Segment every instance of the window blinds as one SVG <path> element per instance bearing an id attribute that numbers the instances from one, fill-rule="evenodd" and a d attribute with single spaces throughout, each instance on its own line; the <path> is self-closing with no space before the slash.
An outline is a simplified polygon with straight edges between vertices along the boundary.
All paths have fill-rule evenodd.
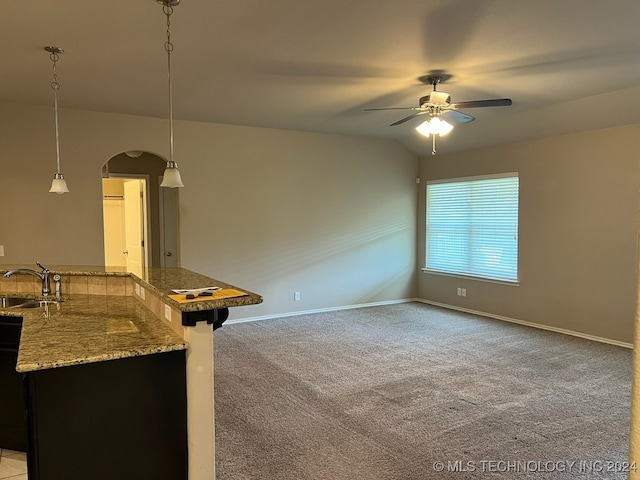
<path id="1" fill-rule="evenodd" d="M 517 172 L 501 175 L 431 182 L 427 183 L 426 248 L 426 270 L 444 273 L 474 276 L 495 280 L 514 282 L 518 281 L 518 206 L 519 180 Z"/>

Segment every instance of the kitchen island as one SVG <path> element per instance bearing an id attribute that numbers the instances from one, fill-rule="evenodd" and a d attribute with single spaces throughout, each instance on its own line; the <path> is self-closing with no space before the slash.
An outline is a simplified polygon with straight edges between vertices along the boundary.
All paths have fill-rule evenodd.
<path id="1" fill-rule="evenodd" d="M 49 266 L 51 272 L 61 275 L 62 302 L 47 305 L 48 315 L 44 316 L 43 308 L 0 310 L 0 315 L 22 317 L 23 325 L 16 369 L 26 375 L 29 394 L 27 404 L 31 410 L 29 466 L 38 478 L 46 479 L 42 465 L 51 465 L 52 454 L 43 455 L 42 440 L 51 443 L 68 435 L 82 435 L 95 418 L 106 418 L 114 409 L 120 413 L 120 421 L 102 423 L 95 434 L 101 439 L 95 461 L 102 462 L 108 457 L 112 463 L 122 460 L 122 468 L 132 473 L 139 466 L 154 468 L 149 462 L 160 455 L 167 463 L 159 462 L 153 478 L 177 477 L 175 472 L 185 463 L 185 478 L 196 480 L 214 478 L 213 361 L 212 329 L 220 326 L 230 307 L 260 303 L 263 299 L 258 295 L 186 269 L 149 269 L 136 275 L 117 269 L 81 266 Z M 0 296 L 29 296 L 39 300 L 40 281 L 26 274 L 0 279 Z M 241 296 L 222 299 L 197 298 L 188 302 L 172 296 L 172 289 L 197 289 L 212 286 L 243 291 Z M 126 440 L 119 447 L 113 438 L 105 440 L 104 430 L 115 424 L 120 428 L 133 423 L 128 430 L 109 433 Z M 148 442 L 139 457 L 132 464 L 132 445 Z M 0 265 L 0 273 L 30 266 Z M 37 410 L 46 411 L 50 405 L 64 406 L 38 416 Z M 86 475 L 93 466 L 89 458 L 84 466 Z M 74 452 L 69 452 L 69 463 L 74 464 Z M 88 390 L 86 401 L 82 402 L 83 390 Z M 146 427 L 140 423 L 142 416 L 147 421 Z M 110 475 L 119 470 L 113 464 Z M 56 425 L 55 420 L 70 417 Z M 82 421 L 73 421 L 74 416 L 80 416 Z M 55 462 L 62 463 L 57 452 Z M 108 401 L 101 408 L 98 403 Z M 104 454 L 111 449 L 111 457 Z M 41 428 L 48 430 L 43 436 Z M 53 428 L 63 429 L 52 433 Z"/>
<path id="2" fill-rule="evenodd" d="M 152 354 L 187 349 L 187 343 L 133 297 L 106 295 L 87 295 L 80 294 L 69 297 L 66 301 L 49 305 L 47 317 L 42 307 L 25 309 L 5 310 L 4 315 L 19 315 L 23 318 L 22 331 L 16 368 L 17 372 L 27 372 Z"/>

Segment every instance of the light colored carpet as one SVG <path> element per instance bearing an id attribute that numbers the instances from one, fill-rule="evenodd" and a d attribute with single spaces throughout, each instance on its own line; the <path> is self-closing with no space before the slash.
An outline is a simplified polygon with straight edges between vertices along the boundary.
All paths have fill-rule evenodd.
<path id="1" fill-rule="evenodd" d="M 612 462 L 627 461 L 632 365 L 631 350 L 416 303 L 407 303 L 228 325 L 215 332 L 215 378 L 216 464 L 218 480 L 356 480 L 486 479 L 627 478 Z"/>

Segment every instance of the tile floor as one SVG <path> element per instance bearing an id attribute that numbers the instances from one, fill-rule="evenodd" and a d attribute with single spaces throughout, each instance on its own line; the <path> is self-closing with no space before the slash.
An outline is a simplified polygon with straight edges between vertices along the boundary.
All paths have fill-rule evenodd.
<path id="1" fill-rule="evenodd" d="M 28 480 L 27 469 L 26 454 L 21 452 L 17 452 L 0 448 L 0 480 L 10 479 L 11 480 Z"/>

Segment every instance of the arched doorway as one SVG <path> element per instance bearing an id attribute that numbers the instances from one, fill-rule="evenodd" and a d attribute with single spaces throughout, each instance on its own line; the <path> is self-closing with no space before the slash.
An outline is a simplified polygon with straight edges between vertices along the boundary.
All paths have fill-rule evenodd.
<path id="1" fill-rule="evenodd" d="M 107 161 L 102 167 L 103 189 L 103 208 L 105 255 L 105 264 L 112 266 L 124 266 L 128 264 L 134 268 L 139 264 L 143 267 L 179 267 L 178 222 L 178 189 L 164 188 L 159 187 L 167 161 L 150 152 L 128 152 L 119 153 Z M 137 202 L 134 202 L 136 189 L 138 193 Z M 139 225 L 139 233 L 128 231 L 137 229 Z M 140 248 L 135 248 L 135 241 Z M 127 262 L 127 255 L 132 257 Z"/>

